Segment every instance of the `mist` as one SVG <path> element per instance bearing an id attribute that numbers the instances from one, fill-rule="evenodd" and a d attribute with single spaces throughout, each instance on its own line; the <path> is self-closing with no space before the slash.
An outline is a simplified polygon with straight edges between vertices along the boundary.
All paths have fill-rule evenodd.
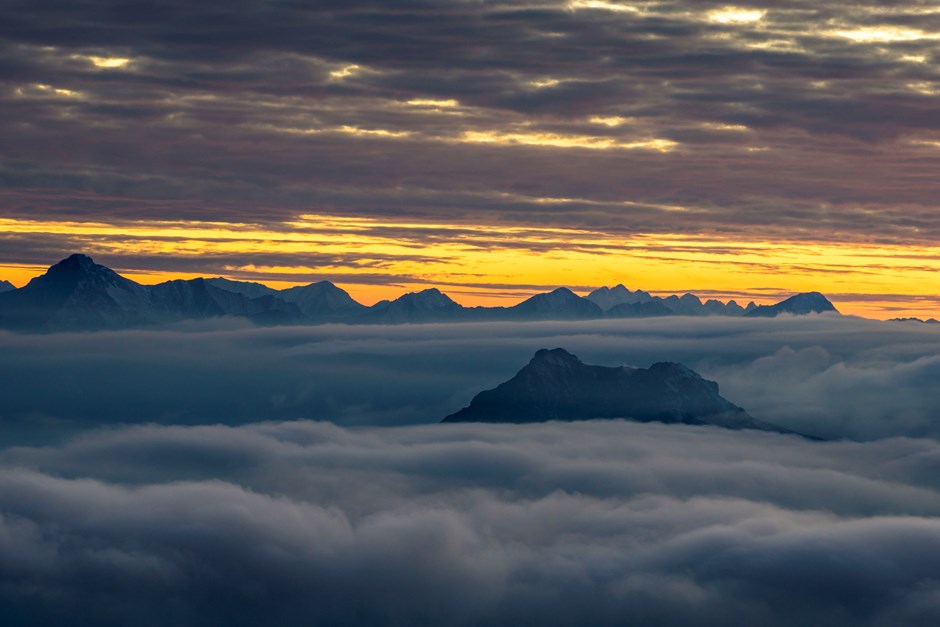
<path id="1" fill-rule="evenodd" d="M 465 624 L 604 625 L 608 624 L 931 625 L 940 617 L 940 473 L 940 444 L 933 440 L 891 439 L 865 443 L 810 443 L 796 436 L 614 421 L 528 425 L 445 425 L 347 429 L 326 423 L 306 421 L 230 427 L 136 426 L 92 432 L 59 446 L 7 449 L 0 454 L 0 616 L 7 625 L 26 615 L 32 624 L 160 625 L 186 623 L 240 625 Z"/>
<path id="2" fill-rule="evenodd" d="M 366 327 L 337 325 L 310 327 L 257 328 L 232 320 L 182 325 L 170 330 L 110 332 L 25 336 L 0 332 L 0 377 L 5 383 L 0 418 L 5 434 L 41 429 L 43 433 L 129 423 L 238 425 L 264 420 L 317 419 L 347 426 L 385 426 L 432 423 L 466 405 L 475 394 L 513 376 L 539 348 L 564 347 L 589 364 L 647 366 L 657 361 L 679 361 L 719 383 L 723 395 L 759 419 L 823 438 L 863 440 L 894 436 L 937 436 L 940 432 L 940 397 L 933 392 L 940 377 L 940 329 L 929 325 L 822 316 L 768 319 L 680 318 L 577 322 L 411 325 Z"/>

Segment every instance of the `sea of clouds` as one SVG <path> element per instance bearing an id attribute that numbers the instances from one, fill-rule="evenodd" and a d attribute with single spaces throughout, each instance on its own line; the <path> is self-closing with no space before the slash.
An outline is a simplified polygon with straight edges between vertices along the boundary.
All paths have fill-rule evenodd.
<path id="1" fill-rule="evenodd" d="M 935 625 L 940 619 L 940 399 L 940 329 L 926 325 L 821 317 L 768 320 L 686 319 L 564 323 L 255 329 L 235 323 L 182 326 L 171 330 L 37 336 L 0 334 L 3 445 L 0 449 L 0 622 L 6 625 L 310 625 L 411 624 L 502 625 Z M 679 360 L 720 383 L 723 395 L 762 419 L 831 439 L 825 442 L 769 433 L 616 421 L 524 425 L 434 424 L 480 391 L 512 376 L 538 348 L 563 346 L 589 363 L 645 366 L 659 360 Z"/>
<path id="2" fill-rule="evenodd" d="M 940 326 L 823 316 L 769 319 L 683 318 L 572 322 L 253 328 L 236 321 L 183 325 L 173 329 L 21 336 L 0 331 L 0 418 L 5 425 L 41 425 L 45 431 L 60 426 L 155 422 L 165 424 L 241 424 L 265 420 L 321 419 L 345 426 L 384 426 L 433 423 L 468 404 L 475 394 L 510 378 L 541 348 L 564 347 L 589 364 L 647 366 L 656 361 L 679 361 L 720 384 L 722 394 L 760 419 L 828 439 L 940 435 L 940 395 L 934 391 L 940 376 Z"/>
<path id="3" fill-rule="evenodd" d="M 113 625 L 347 625 L 370 624 L 542 625 L 669 624 L 698 625 L 935 625 L 940 609 L 940 444 L 930 439 L 890 439 L 873 442 L 812 443 L 795 436 L 616 421 L 541 425 L 436 425 L 350 430 L 327 423 L 304 421 L 228 427 L 137 426 L 89 433 L 60 446 L 7 449 L 0 454 L 0 617 L 4 624 Z"/>

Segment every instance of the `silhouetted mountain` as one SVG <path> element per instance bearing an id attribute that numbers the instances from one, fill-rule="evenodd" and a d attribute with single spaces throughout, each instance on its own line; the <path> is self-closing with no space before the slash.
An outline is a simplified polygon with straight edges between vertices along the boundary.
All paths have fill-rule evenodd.
<path id="1" fill-rule="evenodd" d="M 600 307 L 586 298 L 579 297 L 568 288 L 560 287 L 551 292 L 538 294 L 516 305 L 505 309 L 506 315 L 513 319 L 536 320 L 568 320 L 602 318 L 604 313 Z"/>
<path id="2" fill-rule="evenodd" d="M 607 311 L 618 305 L 625 304 L 641 304 L 653 300 L 649 293 L 639 290 L 633 292 L 626 288 L 621 283 L 612 288 L 604 287 L 597 288 L 584 298 L 599 306 L 602 310 Z"/>
<path id="3" fill-rule="evenodd" d="M 239 293 L 216 287 L 210 280 L 199 278 L 190 280 L 173 280 L 150 287 L 150 297 L 152 308 L 162 321 L 175 321 L 228 316 L 245 317 L 267 323 L 281 322 L 283 323 L 298 322 L 303 318 L 300 310 L 296 305 L 286 302 L 272 295 L 250 298 Z"/>
<path id="4" fill-rule="evenodd" d="M 352 321 L 361 322 L 392 324 L 455 321 L 463 317 L 466 309 L 435 288 L 431 288 L 420 292 L 408 293 L 392 301 L 384 300 L 372 306 L 368 311 L 357 317 Z"/>
<path id="5" fill-rule="evenodd" d="M 719 315 L 726 316 L 744 316 L 745 309 L 732 300 L 726 304 L 713 299 L 703 303 L 695 294 L 673 295 L 664 298 L 652 295 L 641 290 L 632 292 L 621 284 L 612 288 L 602 287 L 594 290 L 585 298 L 593 302 L 607 312 L 610 317 L 638 317 L 671 315 L 694 316 Z M 752 309 L 757 306 L 752 303 L 748 306 Z"/>
<path id="6" fill-rule="evenodd" d="M 607 317 L 618 318 L 655 317 L 676 315 L 673 311 L 664 305 L 661 300 L 651 300 L 646 302 L 630 303 L 623 303 L 612 307 L 606 313 Z"/>
<path id="7" fill-rule="evenodd" d="M 891 322 L 913 322 L 923 324 L 940 324 L 940 320 L 932 318 L 926 319 L 927 320 L 914 317 L 910 317 L 906 318 L 896 318 L 888 320 Z"/>
<path id="8" fill-rule="evenodd" d="M 702 302 L 697 296 L 690 294 L 685 294 L 681 296 L 672 295 L 662 300 L 663 304 L 669 309 L 678 315 L 694 316 L 703 315 L 704 311 Z"/>
<path id="9" fill-rule="evenodd" d="M 147 288 L 118 274 L 106 267 L 96 264 L 89 256 L 74 254 L 49 268 L 46 273 L 33 279 L 23 288 L 0 294 L 0 328 L 29 331 L 90 330 L 113 328 L 145 324 L 153 321 Z"/>
<path id="10" fill-rule="evenodd" d="M 713 299 L 709 299 L 703 304 L 702 309 L 703 316 L 704 315 L 744 316 L 745 309 L 739 305 L 733 299 L 726 303 Z"/>
<path id="11" fill-rule="evenodd" d="M 436 322 L 483 321 L 578 320 L 693 315 L 765 316 L 785 312 L 835 311 L 831 304 L 820 293 L 802 294 L 774 306 L 757 308 L 752 302 L 744 309 L 732 300 L 725 304 L 713 299 L 704 303 L 694 294 L 656 298 L 641 290 L 631 291 L 621 285 L 599 288 L 583 299 L 566 287 L 535 295 L 512 307 L 463 307 L 435 288 L 404 295 L 392 301 L 384 300 L 368 308 L 352 299 L 348 293 L 327 281 L 281 290 L 256 283 L 217 278 L 170 281 L 147 287 L 125 278 L 77 253 L 58 263 L 20 289 L 0 281 L 0 328 L 35 332 L 65 330 L 115 329 L 225 316 L 243 317 L 261 324 L 293 324 L 333 322 L 390 324 Z"/>
<path id="12" fill-rule="evenodd" d="M 442 422 L 494 422 L 525 423 L 555 420 L 569 421 L 622 418 L 643 422 L 656 422 L 719 426 L 734 429 L 756 429 L 780 432 L 787 431 L 756 420 L 742 409 L 720 396 L 717 383 L 706 380 L 682 364 L 667 362 L 656 363 L 646 369 L 626 367 L 607 367 L 588 365 L 564 349 L 558 348 L 552 350 L 542 349 L 510 380 L 475 396 L 469 406 L 445 418 Z"/>
<path id="13" fill-rule="evenodd" d="M 815 313 L 838 312 L 831 302 L 823 294 L 816 292 L 808 292 L 795 295 L 773 305 L 765 306 L 759 306 L 746 314 L 750 317 L 775 317 L 781 314 L 805 315 Z"/>
<path id="14" fill-rule="evenodd" d="M 279 297 L 288 302 L 296 304 L 304 315 L 312 320 L 332 321 L 363 313 L 367 308 L 350 297 L 348 293 L 328 281 L 323 281 L 303 286 L 288 288 L 277 293 Z"/>
<path id="15" fill-rule="evenodd" d="M 278 295 L 278 291 L 265 285 L 254 282 L 235 281 L 225 278 L 217 277 L 205 279 L 206 283 L 220 289 L 240 294 L 249 298 L 258 298 L 270 295 Z"/>

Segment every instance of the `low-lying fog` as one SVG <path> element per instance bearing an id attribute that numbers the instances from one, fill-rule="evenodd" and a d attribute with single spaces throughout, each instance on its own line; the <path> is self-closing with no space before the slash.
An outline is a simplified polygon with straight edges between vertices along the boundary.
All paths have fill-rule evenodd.
<path id="1" fill-rule="evenodd" d="M 239 424 L 261 420 L 306 419 L 331 421 L 343 425 L 395 425 L 433 423 L 467 404 L 474 394 L 512 377 L 539 348 L 564 347 L 589 364 L 647 366 L 656 361 L 679 361 L 720 384 L 721 394 L 759 419 L 825 438 L 867 439 L 898 435 L 940 435 L 940 393 L 940 328 L 930 325 L 817 316 L 773 319 L 681 318 L 576 322 L 423 325 L 378 327 L 344 326 L 253 328 L 231 321 L 185 326 L 169 331 L 135 331 L 37 336 L 0 333 L 0 380 L 4 381 L 0 416 L 6 424 L 114 423 Z"/>
<path id="2" fill-rule="evenodd" d="M 940 624 L 940 441 L 940 330 L 933 326 L 823 317 L 767 320 L 661 319 L 600 322 L 257 329 L 226 321 L 171 330 L 37 336 L 0 334 L 3 445 L 0 449 L 0 623 L 12 625 L 492 625 L 924 625 Z M 565 347 L 590 364 L 646 366 L 660 360 L 681 361 L 721 385 L 723 395 L 763 420 L 834 440 L 825 442 L 763 432 L 615 421 L 522 425 L 432 424 L 519 370 L 539 347 Z"/>

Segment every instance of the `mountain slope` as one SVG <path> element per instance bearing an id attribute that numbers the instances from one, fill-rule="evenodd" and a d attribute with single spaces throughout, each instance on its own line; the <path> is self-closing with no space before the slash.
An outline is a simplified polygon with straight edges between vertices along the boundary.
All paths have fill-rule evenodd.
<path id="1" fill-rule="evenodd" d="M 647 368 L 588 366 L 562 348 L 539 350 L 528 364 L 511 379 L 474 397 L 469 406 L 445 418 L 442 422 L 499 422 L 522 423 L 556 420 L 572 421 L 605 418 L 622 418 L 645 422 L 660 422 L 719 426 L 734 429 L 754 429 L 782 432 L 786 431 L 756 420 L 739 407 L 720 396 L 717 383 L 706 380 L 682 364 L 666 362 L 657 363 Z"/>
<path id="2" fill-rule="evenodd" d="M 712 299 L 704 303 L 698 296 L 688 293 L 681 296 L 673 295 L 666 297 L 653 296 L 642 290 L 631 291 L 622 285 L 618 285 L 612 288 L 599 287 L 584 298 L 596 304 L 611 317 L 648 317 L 669 315 L 698 316 L 718 315 L 723 316 L 743 316 L 746 311 L 755 307 L 752 303 L 745 309 L 732 300 L 727 303 Z"/>
<path id="3" fill-rule="evenodd" d="M 250 298 L 242 294 L 218 287 L 210 280 L 199 278 L 190 280 L 173 280 L 150 287 L 150 298 L 152 307 L 162 321 L 175 321 L 201 319 L 224 316 L 244 317 L 267 323 L 287 323 L 301 321 L 301 313 L 297 306 L 286 302 L 272 295 L 266 295 L 255 298 Z"/>
<path id="4" fill-rule="evenodd" d="M 8 281 L 4 280 L 0 280 L 0 293 L 11 291 L 17 289 L 13 284 Z"/>
<path id="5" fill-rule="evenodd" d="M 648 293 L 637 289 L 634 293 L 620 283 L 612 288 L 605 287 L 601 287 L 594 290 L 584 298 L 598 305 L 602 310 L 607 311 L 618 305 L 626 304 L 630 305 L 648 302 L 653 299 Z"/>
<path id="6" fill-rule="evenodd" d="M 220 277 L 204 279 L 206 283 L 220 289 L 240 294 L 249 298 L 259 298 L 263 296 L 273 295 L 277 295 L 278 291 L 265 285 L 254 282 L 236 281 Z"/>

